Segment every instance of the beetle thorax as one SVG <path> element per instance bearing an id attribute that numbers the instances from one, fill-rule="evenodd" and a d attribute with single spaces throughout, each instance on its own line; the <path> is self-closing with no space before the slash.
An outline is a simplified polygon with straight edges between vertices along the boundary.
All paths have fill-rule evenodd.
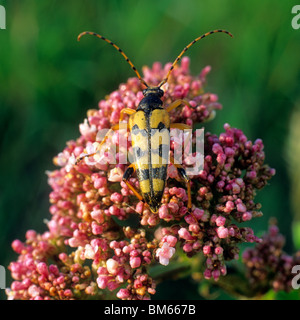
<path id="1" fill-rule="evenodd" d="M 161 99 L 164 93 L 164 91 L 158 87 L 149 87 L 143 90 L 144 97 L 140 102 L 137 111 L 142 110 L 146 112 L 148 112 L 155 109 L 162 109 L 163 103 Z"/>

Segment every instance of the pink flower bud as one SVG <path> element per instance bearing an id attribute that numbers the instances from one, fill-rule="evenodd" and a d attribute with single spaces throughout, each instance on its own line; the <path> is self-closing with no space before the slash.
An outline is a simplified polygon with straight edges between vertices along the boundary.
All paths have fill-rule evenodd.
<path id="1" fill-rule="evenodd" d="M 210 279 L 212 275 L 212 273 L 210 269 L 206 269 L 203 273 L 204 278 L 206 279 Z"/>
<path id="2" fill-rule="evenodd" d="M 172 214 L 176 214 L 177 213 L 179 208 L 178 204 L 174 202 L 170 202 L 168 205 L 168 207 L 170 210 Z"/>
<path id="3" fill-rule="evenodd" d="M 169 264 L 169 259 L 173 256 L 175 252 L 175 248 L 169 246 L 168 242 L 164 242 L 161 248 L 160 248 L 156 251 L 156 255 L 159 259 L 160 264 L 165 265 L 165 266 Z"/>
<path id="4" fill-rule="evenodd" d="M 228 229 L 222 226 L 220 228 L 219 226 L 216 230 L 219 238 L 224 239 L 222 238 L 227 238 L 228 236 Z"/>
<path id="5" fill-rule="evenodd" d="M 202 248 L 204 254 L 207 255 L 211 253 L 211 246 L 207 245 L 203 246 L 203 250 Z"/>
<path id="6" fill-rule="evenodd" d="M 193 249 L 193 245 L 190 243 L 185 243 L 183 247 L 183 250 L 186 252 L 191 252 Z"/>
<path id="7" fill-rule="evenodd" d="M 186 228 L 181 228 L 178 232 L 179 236 L 184 239 L 187 240 L 192 240 L 194 239 L 192 235 L 191 237 L 191 235 Z"/>
<path id="8" fill-rule="evenodd" d="M 37 232 L 33 230 L 29 230 L 27 231 L 25 236 L 27 240 L 32 240 L 36 238 L 37 234 Z"/>
<path id="9" fill-rule="evenodd" d="M 232 191 L 235 195 L 236 194 L 240 193 L 240 186 L 236 183 L 232 183 Z"/>
<path id="10" fill-rule="evenodd" d="M 116 289 L 121 285 L 115 281 L 110 281 L 107 283 L 107 287 L 109 291 L 112 291 Z"/>
<path id="11" fill-rule="evenodd" d="M 244 221 L 248 221 L 252 219 L 252 213 L 250 212 L 245 212 L 244 214 L 243 212 L 242 219 Z"/>
<path id="12" fill-rule="evenodd" d="M 218 216 L 220 217 L 217 217 L 215 221 L 216 225 L 220 227 L 220 226 L 224 226 L 225 222 L 226 222 L 226 218 L 222 216 Z"/>
<path id="13" fill-rule="evenodd" d="M 177 242 L 177 238 L 171 235 L 169 235 L 165 237 L 166 241 L 169 245 L 170 247 L 174 247 L 175 246 Z"/>
<path id="14" fill-rule="evenodd" d="M 120 193 L 115 192 L 115 193 L 112 194 L 110 198 L 112 202 L 119 203 L 122 201 L 123 197 Z"/>
<path id="15" fill-rule="evenodd" d="M 92 223 L 92 233 L 95 235 L 100 235 L 103 231 L 103 227 L 99 225 L 94 221 Z"/>
<path id="16" fill-rule="evenodd" d="M 110 171 L 108 177 L 108 181 L 115 182 L 121 182 L 123 177 L 124 172 L 123 171 L 120 167 L 116 167 L 111 170 Z"/>
<path id="17" fill-rule="evenodd" d="M 159 209 L 158 213 L 160 218 L 163 219 L 167 218 L 169 214 L 168 206 L 166 205 L 162 205 Z"/>
<path id="18" fill-rule="evenodd" d="M 235 206 L 237 207 L 237 211 L 241 212 L 245 212 L 247 210 L 246 206 L 242 203 L 239 203 Z"/>
<path id="19" fill-rule="evenodd" d="M 220 144 L 216 143 L 212 146 L 212 151 L 216 154 L 223 153 L 223 149 Z"/>
<path id="20" fill-rule="evenodd" d="M 221 255 L 222 255 L 224 250 L 223 249 L 222 247 L 218 246 L 217 246 L 214 251 L 216 253 L 214 254 Z"/>
<path id="21" fill-rule="evenodd" d="M 189 227 L 188 231 L 189 229 L 189 231 L 197 234 L 198 232 L 199 234 L 200 228 L 201 227 L 197 224 L 190 224 Z"/>
<path id="22" fill-rule="evenodd" d="M 12 247 L 15 252 L 21 254 L 21 253 L 24 248 L 24 247 L 23 243 L 19 240 L 14 240 L 12 243 Z"/>
<path id="23" fill-rule="evenodd" d="M 225 276 L 227 273 L 227 269 L 225 265 L 221 265 L 223 266 L 220 266 L 220 271 L 223 276 Z"/>
<path id="24" fill-rule="evenodd" d="M 108 259 L 106 263 L 106 267 L 108 272 L 111 274 L 116 274 L 119 266 L 119 264 L 116 260 L 112 259 Z"/>
<path id="25" fill-rule="evenodd" d="M 47 263 L 41 262 L 37 264 L 37 270 L 39 273 L 40 274 L 45 276 L 46 278 L 48 275 L 48 268 L 46 264 Z"/>
<path id="26" fill-rule="evenodd" d="M 216 222 L 217 216 L 216 214 L 213 214 L 210 219 L 210 222 L 213 224 Z"/>
<path id="27" fill-rule="evenodd" d="M 39 296 L 41 290 L 38 286 L 34 285 L 32 285 L 28 288 L 28 292 L 30 296 L 34 298 L 38 296 Z"/>
<path id="28" fill-rule="evenodd" d="M 140 267 L 141 263 L 141 258 L 139 257 L 130 257 L 130 265 L 132 268 L 136 268 Z"/>
<path id="29" fill-rule="evenodd" d="M 130 295 L 129 291 L 126 289 L 120 289 L 117 294 L 117 296 L 118 298 L 123 300 L 127 299 Z"/>
<path id="30" fill-rule="evenodd" d="M 227 201 L 225 207 L 224 212 L 229 213 L 235 208 L 233 207 L 235 207 L 233 202 L 231 201 Z"/>
<path id="31" fill-rule="evenodd" d="M 212 277 L 213 277 L 215 281 L 219 281 L 218 280 L 220 276 L 220 271 L 217 269 L 216 269 L 212 271 Z"/>

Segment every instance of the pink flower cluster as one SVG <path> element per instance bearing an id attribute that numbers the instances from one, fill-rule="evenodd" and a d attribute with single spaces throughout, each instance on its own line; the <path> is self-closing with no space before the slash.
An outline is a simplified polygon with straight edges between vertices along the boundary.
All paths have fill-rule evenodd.
<path id="1" fill-rule="evenodd" d="M 97 285 L 91 279 L 91 271 L 89 267 L 75 262 L 73 257 L 68 255 L 64 252 L 65 246 L 58 240 L 53 244 L 53 238 L 50 232 L 46 232 L 41 235 L 30 229 L 26 234 L 26 243 L 16 240 L 12 244 L 14 251 L 20 255 L 17 262 L 11 262 L 9 267 L 12 277 L 17 280 L 12 282 L 11 288 L 7 290 L 8 299 L 37 300 L 48 300 L 52 299 L 59 300 L 72 300 L 87 295 L 94 294 Z"/>
<path id="2" fill-rule="evenodd" d="M 15 280 L 7 292 L 11 299 L 86 299 L 90 297 L 101 299 L 116 297 L 123 299 L 149 299 L 156 291 L 155 281 L 149 276 L 149 268 L 157 262 L 165 266 L 178 257 L 177 250 L 183 250 L 189 258 L 199 253 L 206 259 L 202 270 L 205 278 L 217 279 L 226 273 L 225 260 L 238 259 L 240 242 L 259 242 L 251 228 L 241 224 L 260 216 L 260 204 L 254 202 L 256 190 L 261 189 L 276 172 L 264 164 L 265 157 L 261 140 L 251 141 L 238 129 L 225 125 L 225 131 L 218 136 L 206 132 L 204 146 L 204 166 L 200 173 L 191 177 L 192 200 L 193 206 L 189 214 L 187 207 L 188 198 L 185 185 L 181 181 L 173 165 L 169 165 L 166 187 L 158 214 L 151 213 L 146 205 L 138 200 L 121 178 L 127 166 L 118 162 L 121 152 L 120 135 L 117 131 L 109 137 L 105 148 L 116 147 L 116 164 L 106 161 L 96 162 L 82 161 L 76 164 L 76 158 L 84 153 L 91 153 L 97 145 L 97 131 L 107 129 L 119 122 L 120 112 L 123 108 L 136 108 L 143 97 L 142 86 L 137 78 L 131 78 L 99 103 L 99 110 L 88 110 L 87 117 L 79 127 L 81 135 L 76 141 L 69 141 L 65 149 L 54 158 L 54 163 L 61 168 L 48 173 L 48 181 L 53 190 L 50 194 L 50 205 L 51 220 L 47 222 L 48 230 L 42 234 L 29 231 L 23 244 L 17 239 L 12 245 L 18 256 L 17 261 L 10 264 L 9 268 Z M 177 108 L 170 113 L 171 121 L 191 125 L 213 119 L 216 110 L 221 108 L 216 95 L 203 90 L 210 67 L 205 67 L 197 78 L 189 74 L 189 60 L 186 56 L 173 71 L 168 82 L 163 87 L 165 94 L 163 98 L 166 105 L 179 98 L 188 100 L 190 105 Z M 159 63 L 154 63 L 152 69 L 144 67 L 144 79 L 150 85 L 157 85 L 169 70 L 170 63 L 163 68 Z M 138 189 L 138 181 L 134 175 L 129 182 Z M 102 160 L 110 160 L 111 153 L 104 152 Z M 176 140 L 171 145 L 171 154 L 176 148 Z M 138 220 L 138 226 L 132 225 L 132 217 Z M 127 152 L 131 152 L 131 146 L 128 141 Z M 187 159 L 183 166 L 190 166 Z"/>
<path id="3" fill-rule="evenodd" d="M 225 260 L 238 259 L 239 255 L 239 249 L 238 244 L 242 242 L 257 242 L 261 241 L 254 234 L 252 229 L 248 227 L 239 227 L 235 222 L 242 223 L 262 215 L 260 209 L 261 205 L 254 202 L 257 189 L 261 189 L 275 173 L 275 169 L 270 169 L 264 162 L 263 144 L 261 140 L 257 140 L 253 143 L 247 139 L 241 130 L 235 129 L 226 124 L 224 124 L 225 132 L 218 137 L 207 132 L 205 142 L 205 150 L 204 169 L 196 176 L 192 177 L 192 189 L 196 191 L 193 198 L 194 209 L 192 213 L 188 214 L 184 203 L 186 196 L 184 189 L 174 187 L 167 190 L 167 204 L 163 204 L 159 211 L 159 215 L 162 220 L 167 216 L 167 221 L 178 220 L 183 217 L 186 223 L 175 224 L 170 228 L 163 228 L 163 235 L 170 234 L 176 236 L 180 242 L 184 251 L 190 256 L 202 251 L 206 259 L 206 267 L 204 271 L 204 277 L 208 279 L 212 278 L 216 281 L 222 275 L 226 274 Z"/>
<path id="4" fill-rule="evenodd" d="M 262 294 L 266 292 L 272 287 L 275 291 L 283 290 L 288 292 L 292 290 L 292 279 L 296 275 L 292 273 L 292 268 L 296 265 L 300 265 L 300 251 L 296 252 L 293 256 L 289 255 L 283 251 L 285 240 L 282 234 L 280 234 L 277 226 L 273 224 L 269 226 L 269 231 L 262 237 L 262 241 L 253 248 L 246 249 L 243 253 L 243 261 L 247 269 L 247 278 L 249 279 L 252 290 Z"/>

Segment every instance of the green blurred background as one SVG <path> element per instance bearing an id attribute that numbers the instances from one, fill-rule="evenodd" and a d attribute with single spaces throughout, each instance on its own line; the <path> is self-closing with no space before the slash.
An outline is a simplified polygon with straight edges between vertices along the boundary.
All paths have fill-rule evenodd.
<path id="1" fill-rule="evenodd" d="M 213 29 L 227 29 L 235 35 L 233 39 L 221 34 L 214 35 L 200 42 L 188 51 L 191 61 L 191 72 L 196 76 L 205 65 L 212 65 L 212 71 L 209 75 L 207 90 L 218 94 L 224 109 L 217 113 L 217 118 L 206 126 L 206 130 L 219 134 L 226 122 L 243 130 L 249 139 L 262 138 L 265 144 L 266 162 L 276 169 L 276 175 L 267 187 L 258 194 L 257 198 L 262 204 L 263 217 L 250 223 L 259 236 L 267 229 L 269 217 L 276 217 L 281 231 L 286 237 L 286 251 L 290 254 L 300 247 L 299 233 L 300 209 L 300 172 L 298 166 L 300 155 L 300 116 L 297 112 L 300 102 L 300 30 L 294 30 L 291 25 L 292 16 L 291 11 L 297 1 L 269 0 L 242 1 L 238 0 L 164 0 L 156 1 L 112 0 L 66 1 L 10 0 L 0 2 L 6 9 L 6 30 L 0 30 L 0 180 L 0 264 L 6 267 L 16 256 L 10 245 L 14 239 L 24 240 L 25 231 L 32 228 L 42 233 L 46 228 L 43 220 L 50 217 L 48 195 L 50 191 L 44 171 L 55 169 L 51 159 L 64 148 L 66 141 L 78 137 L 78 126 L 85 117 L 88 109 L 97 107 L 98 101 L 117 88 L 119 83 L 135 75 L 119 54 L 106 44 L 88 36 L 78 43 L 76 37 L 80 32 L 88 30 L 100 33 L 119 44 L 140 71 L 143 65 L 152 65 L 153 61 L 172 62 L 186 44 L 198 36 Z M 186 295 L 172 295 L 172 280 L 157 298 L 197 298 L 197 291 L 189 278 L 181 283 L 191 288 Z M 1 298 L 6 299 L 1 289 Z M 8 274 L 7 285 L 11 282 Z"/>

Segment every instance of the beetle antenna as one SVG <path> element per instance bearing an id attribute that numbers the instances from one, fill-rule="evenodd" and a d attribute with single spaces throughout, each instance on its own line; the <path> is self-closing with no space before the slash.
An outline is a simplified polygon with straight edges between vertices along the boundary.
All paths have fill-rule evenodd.
<path id="1" fill-rule="evenodd" d="M 125 205 L 134 211 L 138 214 L 140 214 L 137 210 L 128 204 L 126 203 L 124 203 Z"/>
<path id="2" fill-rule="evenodd" d="M 225 30 L 217 29 L 219 30 L 214 30 L 204 34 L 201 36 L 195 39 L 185 47 L 182 51 L 177 57 L 173 63 L 167 74 L 167 76 L 162 80 L 158 86 L 159 87 L 160 87 L 168 81 L 169 76 L 171 72 L 175 66 L 180 60 L 183 54 L 194 44 L 198 41 L 214 33 L 225 33 L 232 37 L 234 36 L 229 32 Z"/>
<path id="3" fill-rule="evenodd" d="M 134 72 L 135 72 L 141 83 L 148 87 L 147 83 L 143 80 L 136 68 L 129 58 L 126 55 L 118 46 L 108 39 L 107 39 L 101 35 L 98 34 L 93 32 L 86 31 L 79 34 L 77 40 L 80 41 L 81 37 L 85 35 L 92 35 L 97 37 L 100 39 L 105 41 L 114 47 L 117 51 L 121 53 L 121 54 L 129 64 Z"/>

